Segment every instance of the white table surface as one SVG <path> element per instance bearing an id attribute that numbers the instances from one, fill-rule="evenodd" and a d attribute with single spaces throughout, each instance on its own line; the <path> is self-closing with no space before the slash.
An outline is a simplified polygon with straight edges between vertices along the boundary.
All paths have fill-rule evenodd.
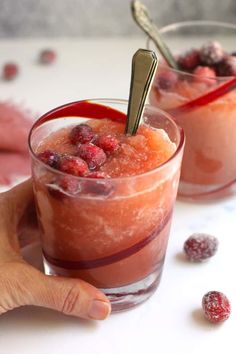
<path id="1" fill-rule="evenodd" d="M 30 307 L 18 309 L 0 316 L 0 354 L 6 354 L 129 354 L 157 354 L 193 354 L 220 353 L 235 354 L 236 350 L 235 336 L 236 314 L 236 284 L 234 274 L 236 267 L 235 251 L 236 247 L 236 198 L 231 198 L 217 203 L 195 205 L 178 201 L 176 205 L 164 271 L 160 287 L 148 301 L 135 309 L 111 316 L 104 322 L 88 322 L 43 309 Z M 21 65 L 21 75 L 14 82 L 4 82 L 0 79 L 0 100 L 11 98 L 18 102 L 24 102 L 26 106 L 37 112 L 42 113 L 61 104 L 79 99 L 101 97 L 128 98 L 131 58 L 137 48 L 144 46 L 144 38 L 131 38 L 123 39 L 115 38 L 111 39 L 83 40 L 79 39 L 67 40 L 38 40 L 0 41 L 0 64 L 13 59 Z M 193 264 L 184 260 L 182 256 L 183 241 L 193 232 L 208 232 L 218 237 L 220 244 L 218 254 L 207 262 L 200 264 Z M 223 291 L 232 302 L 232 314 L 229 320 L 221 325 L 212 325 L 206 322 L 202 316 L 201 307 L 202 296 L 209 290 Z M 52 67 L 40 67 L 36 62 L 37 52 L 44 47 L 54 47 L 58 54 L 58 61 Z"/>

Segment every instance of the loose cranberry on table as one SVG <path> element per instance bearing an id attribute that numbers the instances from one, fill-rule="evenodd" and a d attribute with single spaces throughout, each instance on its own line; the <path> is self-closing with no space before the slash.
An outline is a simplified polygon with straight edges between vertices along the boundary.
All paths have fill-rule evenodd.
<path id="1" fill-rule="evenodd" d="M 19 68 L 17 64 L 9 62 L 10 63 L 6 63 L 3 67 L 3 74 L 2 74 L 4 79 L 7 80 L 11 80 L 18 76 L 19 72 Z"/>
<path id="2" fill-rule="evenodd" d="M 230 315 L 231 311 L 231 307 L 230 303 L 228 299 L 222 292 L 216 291 L 210 291 L 204 295 L 202 301 L 202 306 L 206 319 L 213 323 L 219 323 L 224 321 L 228 319 Z"/>
<path id="3" fill-rule="evenodd" d="M 82 144 L 79 146 L 78 147 L 77 155 L 82 159 L 86 161 L 90 169 L 93 170 L 98 168 L 104 164 L 106 160 L 106 155 L 104 151 L 104 150 L 97 146 L 92 143 L 85 143 L 87 144 Z"/>
<path id="4" fill-rule="evenodd" d="M 46 50 L 42 50 L 39 55 L 39 62 L 42 64 L 51 64 L 55 62 L 56 58 L 56 52 L 54 50 L 50 49 L 44 49 Z"/>
<path id="5" fill-rule="evenodd" d="M 184 251 L 187 257 L 190 261 L 196 262 L 200 262 L 205 260 L 213 256 L 214 256 L 217 251 L 218 247 L 218 242 L 217 238 L 211 235 L 206 234 L 202 233 L 194 233 L 185 241 L 184 246 Z"/>

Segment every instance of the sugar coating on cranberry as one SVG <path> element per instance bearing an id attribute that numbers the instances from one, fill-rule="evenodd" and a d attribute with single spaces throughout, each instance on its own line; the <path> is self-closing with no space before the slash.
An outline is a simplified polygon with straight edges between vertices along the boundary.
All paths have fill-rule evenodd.
<path id="1" fill-rule="evenodd" d="M 82 123 L 80 124 L 75 126 L 71 131 L 69 135 L 69 138 L 72 144 L 76 145 L 77 144 L 82 144 L 90 142 L 94 137 L 94 133 L 91 127 L 87 124 Z"/>
<path id="2" fill-rule="evenodd" d="M 202 82 L 206 84 L 211 85 L 215 84 L 215 82 L 216 74 L 214 69 L 207 66 L 198 66 L 193 72 L 194 76 L 195 74 L 194 81 L 197 82 Z"/>
<path id="3" fill-rule="evenodd" d="M 78 146 L 78 150 L 77 153 L 79 157 L 86 161 L 90 169 L 93 170 L 98 168 L 104 164 L 106 160 L 106 155 L 104 151 L 104 150 L 97 146 L 92 143 L 88 143 L 84 144 L 80 144 L 82 145 Z"/>
<path id="4" fill-rule="evenodd" d="M 60 171 L 76 176 L 84 177 L 89 171 L 87 163 L 82 159 L 80 157 L 74 156 L 65 156 L 60 159 L 59 167 Z"/>
<path id="5" fill-rule="evenodd" d="M 236 56 L 225 56 L 222 61 L 217 65 L 216 69 L 219 76 L 236 76 Z"/>
<path id="6" fill-rule="evenodd" d="M 214 256 L 217 251 L 218 247 L 218 242 L 217 238 L 211 235 L 203 233 L 194 233 L 185 241 L 184 246 L 184 251 L 187 257 L 190 261 L 196 262 L 200 262 L 205 260 L 213 256 Z"/>
<path id="7" fill-rule="evenodd" d="M 6 63 L 3 67 L 3 78 L 6 80 L 11 80 L 15 78 L 19 73 L 19 68 L 17 64 L 13 63 Z"/>
<path id="8" fill-rule="evenodd" d="M 59 166 L 60 159 L 60 155 L 57 153 L 51 150 L 45 150 L 37 155 L 38 159 L 39 159 L 44 163 L 48 165 L 53 168 L 57 169 Z"/>
<path id="9" fill-rule="evenodd" d="M 201 62 L 205 65 L 213 65 L 218 63 L 223 59 L 224 55 L 224 51 L 220 43 L 216 41 L 212 41 L 203 45 L 200 50 L 200 58 Z"/>
<path id="10" fill-rule="evenodd" d="M 231 307 L 230 303 L 228 299 L 222 292 L 216 291 L 210 291 L 204 295 L 202 301 L 202 306 L 204 313 L 204 314 L 207 319 L 208 320 L 213 323 L 219 323 L 224 321 L 228 319 L 230 315 L 231 311 Z"/>
<path id="11" fill-rule="evenodd" d="M 171 90 L 176 84 L 178 80 L 178 75 L 176 72 L 169 70 L 167 70 L 162 72 L 157 76 L 156 85 L 158 89 L 169 90 Z"/>
<path id="12" fill-rule="evenodd" d="M 105 151 L 107 153 L 112 153 L 118 150 L 120 145 L 119 146 L 119 141 L 115 136 L 111 135 L 101 135 L 97 137 L 95 144 Z"/>
<path id="13" fill-rule="evenodd" d="M 49 64 L 53 64 L 51 63 L 55 62 L 56 58 L 56 52 L 54 50 L 50 49 L 45 49 L 41 51 L 39 55 L 39 62 L 42 64 L 48 65 Z"/>
<path id="14" fill-rule="evenodd" d="M 200 63 L 200 54 L 198 49 L 192 49 L 179 56 L 177 62 L 178 60 L 178 64 L 181 69 L 187 71 L 191 71 L 195 69 Z"/>

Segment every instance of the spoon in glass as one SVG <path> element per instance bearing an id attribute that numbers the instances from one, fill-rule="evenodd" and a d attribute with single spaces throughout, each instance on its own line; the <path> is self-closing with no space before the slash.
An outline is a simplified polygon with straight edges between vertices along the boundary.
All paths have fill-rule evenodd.
<path id="1" fill-rule="evenodd" d="M 144 108 L 149 91 L 157 69 L 158 61 L 156 54 L 152 50 L 139 49 L 134 55 L 132 61 L 132 68 L 130 89 L 128 105 L 126 125 L 125 130 L 125 134 L 135 135 L 137 131 L 139 124 L 143 114 Z"/>
<path id="2" fill-rule="evenodd" d="M 153 21 L 150 17 L 148 13 L 147 9 L 140 1 L 136 0 L 135 0 L 131 2 L 131 9 L 132 15 L 135 21 L 139 26 L 152 40 L 155 44 L 157 48 L 164 58 L 169 66 L 174 69 L 178 69 L 178 65 L 175 59 L 170 50 L 161 37 L 158 29 L 155 25 Z"/>

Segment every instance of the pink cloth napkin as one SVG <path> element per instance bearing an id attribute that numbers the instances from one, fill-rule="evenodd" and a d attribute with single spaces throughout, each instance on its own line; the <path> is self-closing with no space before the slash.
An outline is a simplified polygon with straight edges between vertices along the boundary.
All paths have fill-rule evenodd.
<path id="1" fill-rule="evenodd" d="M 27 138 L 34 119 L 32 114 L 28 111 L 16 105 L 9 101 L 5 102 L 0 102 L 0 185 L 8 185 L 13 183 L 17 178 L 30 175 L 30 162 L 27 144 Z"/>

